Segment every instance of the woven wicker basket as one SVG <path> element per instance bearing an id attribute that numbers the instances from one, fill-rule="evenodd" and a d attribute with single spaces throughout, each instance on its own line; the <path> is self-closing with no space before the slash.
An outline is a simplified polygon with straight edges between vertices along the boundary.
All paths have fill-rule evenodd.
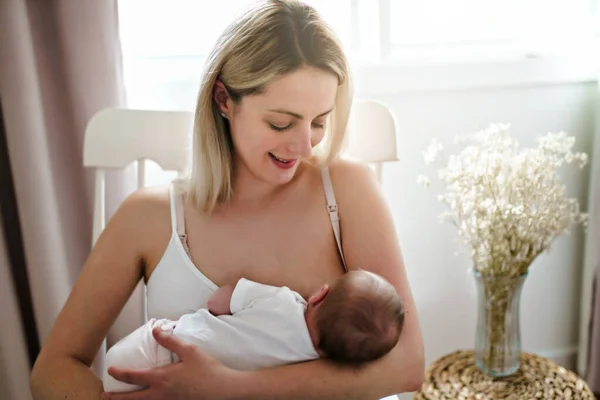
<path id="1" fill-rule="evenodd" d="M 556 399 L 595 400 L 594 396 L 585 382 L 574 373 L 545 358 L 533 354 L 522 352 L 520 370 L 510 377 L 502 378 L 493 378 L 483 373 L 475 366 L 473 350 L 460 350 L 442 357 L 427 369 L 424 383 L 422 387 L 415 395 L 414 399 L 419 400 L 462 399 L 486 400 L 491 399 Z"/>

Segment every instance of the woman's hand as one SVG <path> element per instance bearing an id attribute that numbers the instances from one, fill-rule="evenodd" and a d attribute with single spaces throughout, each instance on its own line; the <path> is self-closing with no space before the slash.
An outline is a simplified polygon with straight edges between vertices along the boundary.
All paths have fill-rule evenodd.
<path id="1" fill-rule="evenodd" d="M 177 354 L 180 360 L 178 363 L 152 369 L 141 370 L 123 369 L 112 367 L 107 372 L 118 380 L 147 387 L 147 389 L 128 393 L 103 393 L 102 400 L 160 400 L 164 399 L 181 400 L 189 399 L 198 400 L 210 399 L 215 400 L 231 398 L 230 390 L 234 388 L 232 381 L 239 372 L 228 368 L 213 358 L 202 352 L 197 346 L 184 342 L 171 333 L 155 328 L 153 332 L 154 337 L 160 345 Z"/>

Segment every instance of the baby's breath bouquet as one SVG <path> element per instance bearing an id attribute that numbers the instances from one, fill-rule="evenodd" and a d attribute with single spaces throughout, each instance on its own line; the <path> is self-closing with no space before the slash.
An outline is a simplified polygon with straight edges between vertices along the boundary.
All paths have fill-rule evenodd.
<path id="1" fill-rule="evenodd" d="M 450 156 L 438 171 L 446 190 L 438 198 L 447 207 L 441 216 L 455 225 L 470 253 L 478 287 L 480 304 L 476 344 L 476 359 L 480 368 L 491 375 L 499 376 L 513 374 L 519 367 L 520 343 L 518 300 L 522 284 L 534 259 L 549 248 L 554 239 L 570 230 L 574 225 L 585 221 L 585 215 L 580 212 L 578 201 L 567 196 L 565 186 L 559 181 L 558 170 L 566 164 L 577 163 L 582 167 L 587 163 L 587 154 L 573 151 L 574 138 L 563 132 L 547 134 L 537 138 L 537 146 L 523 149 L 510 133 L 510 125 L 492 124 L 486 129 L 474 134 L 457 137 L 456 143 L 462 146 L 461 152 Z M 425 165 L 435 163 L 443 151 L 443 145 L 435 139 L 423 153 Z M 428 187 L 430 179 L 421 174 L 417 180 Z"/>

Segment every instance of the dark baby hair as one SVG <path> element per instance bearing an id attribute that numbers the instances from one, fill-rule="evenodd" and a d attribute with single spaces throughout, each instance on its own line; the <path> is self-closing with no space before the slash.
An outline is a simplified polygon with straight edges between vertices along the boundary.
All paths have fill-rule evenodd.
<path id="1" fill-rule="evenodd" d="M 393 285 L 380 276 L 370 272 L 362 271 L 350 271 L 338 280 L 332 288 L 317 311 L 316 322 L 319 333 L 319 340 L 318 347 L 332 360 L 340 363 L 356 365 L 375 360 L 385 355 L 396 345 L 403 327 L 405 310 L 402 302 Z"/>

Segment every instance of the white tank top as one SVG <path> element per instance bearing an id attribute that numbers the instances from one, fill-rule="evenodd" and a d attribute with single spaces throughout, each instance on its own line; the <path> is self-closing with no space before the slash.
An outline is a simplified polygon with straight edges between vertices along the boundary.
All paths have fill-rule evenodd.
<path id="1" fill-rule="evenodd" d="M 187 248 L 183 211 L 182 196 L 171 185 L 170 192 L 170 202 L 172 233 L 167 247 L 161 259 L 151 275 L 146 287 L 147 313 L 146 319 L 150 318 L 178 320 L 184 314 L 193 313 L 202 308 L 207 308 L 208 297 L 219 287 L 207 277 L 195 266 L 190 257 Z M 324 167 L 322 171 L 322 177 L 326 198 L 326 205 L 331 221 L 342 262 L 345 270 L 346 266 L 342 251 L 338 211 L 328 167 Z"/>

